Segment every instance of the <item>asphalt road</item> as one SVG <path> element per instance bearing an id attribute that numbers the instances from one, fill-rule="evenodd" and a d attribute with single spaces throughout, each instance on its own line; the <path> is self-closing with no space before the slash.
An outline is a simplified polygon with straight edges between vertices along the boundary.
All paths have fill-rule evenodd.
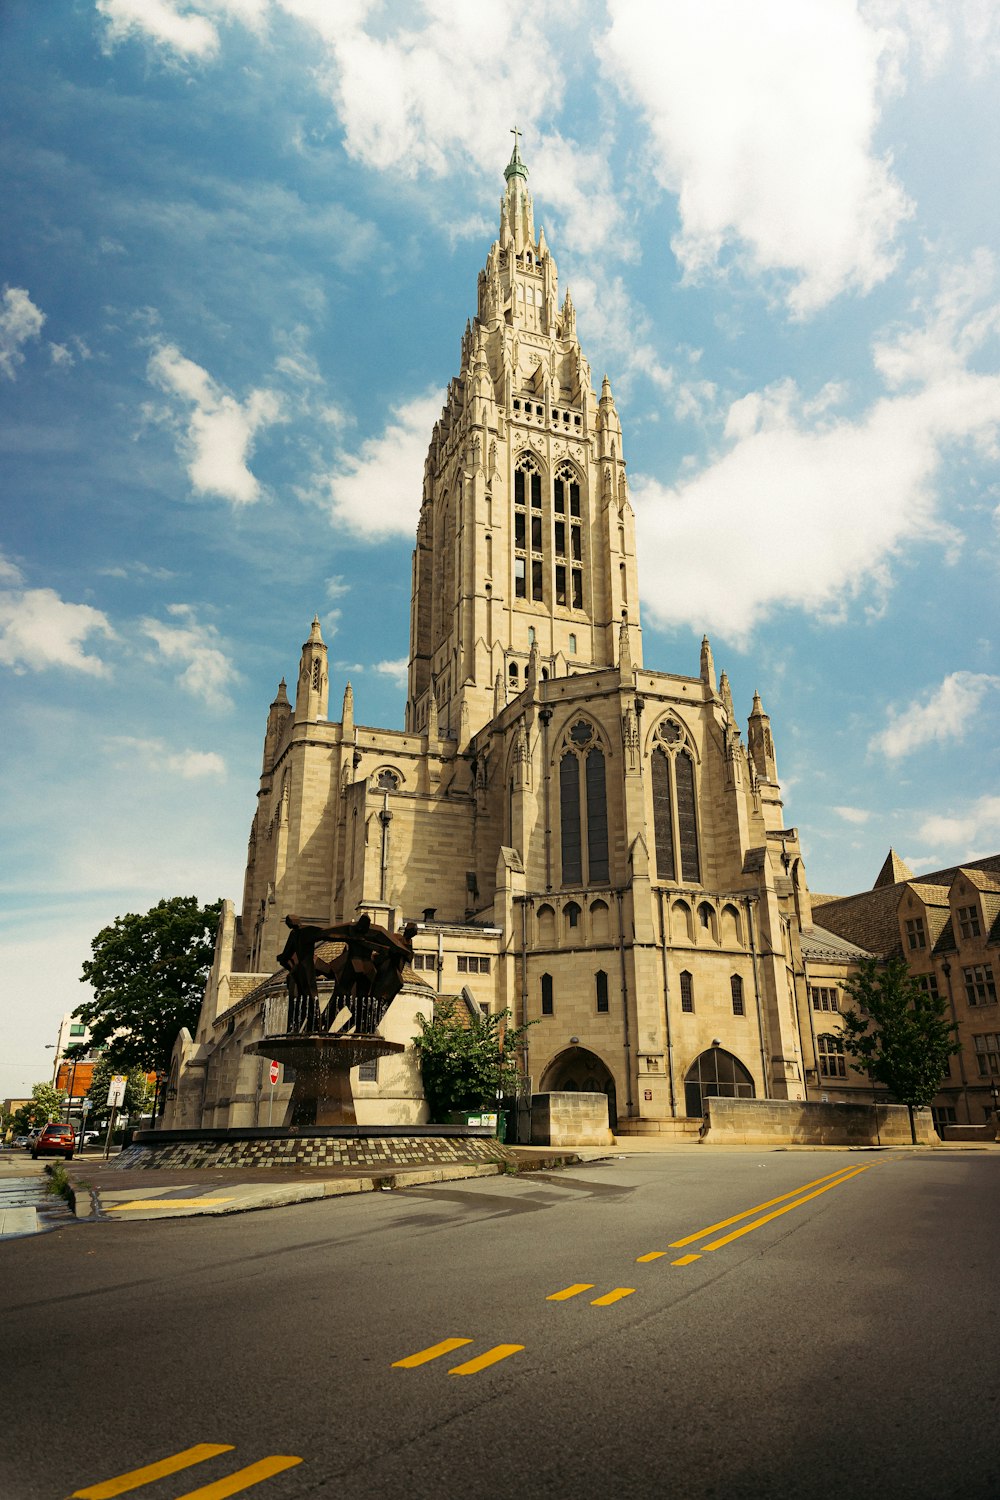
<path id="1" fill-rule="evenodd" d="M 81 1224 L 0 1245 L 0 1303 L 6 1391 L 0 1477 L 3 1500 L 103 1499 L 126 1492 L 147 1500 L 216 1500 L 244 1492 L 262 1500 L 309 1496 L 463 1500 L 495 1495 L 537 1497 L 876 1497 L 880 1500 L 997 1500 L 1000 1349 L 996 1287 L 1000 1153 L 707 1152 L 616 1159 L 541 1177 L 497 1178 L 341 1199 L 232 1218 Z"/>

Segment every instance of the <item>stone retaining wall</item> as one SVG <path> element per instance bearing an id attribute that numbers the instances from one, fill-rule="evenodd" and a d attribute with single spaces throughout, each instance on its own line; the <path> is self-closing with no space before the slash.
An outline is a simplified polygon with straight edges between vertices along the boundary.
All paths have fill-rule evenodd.
<path id="1" fill-rule="evenodd" d="M 705 1101 L 705 1118 L 701 1133 L 703 1142 L 712 1144 L 895 1145 L 912 1144 L 908 1110 L 904 1105 L 878 1104 L 876 1129 L 876 1107 L 868 1104 L 713 1098 Z M 937 1145 L 939 1141 L 929 1108 L 913 1111 L 918 1144 Z"/>
<path id="2" fill-rule="evenodd" d="M 123 1170 L 142 1168 L 191 1170 L 201 1168 L 330 1168 L 390 1173 L 397 1168 L 467 1164 L 484 1164 L 515 1159 L 493 1136 L 406 1136 L 373 1137 L 350 1133 L 318 1132 L 266 1137 L 242 1135 L 234 1137 L 220 1131 L 209 1138 L 178 1140 L 140 1140 L 126 1149 L 108 1165 Z"/>
<path id="3" fill-rule="evenodd" d="M 567 1091 L 532 1095 L 531 1104 L 531 1145 L 611 1145 L 614 1139 L 609 1124 L 608 1097 L 602 1093 Z"/>

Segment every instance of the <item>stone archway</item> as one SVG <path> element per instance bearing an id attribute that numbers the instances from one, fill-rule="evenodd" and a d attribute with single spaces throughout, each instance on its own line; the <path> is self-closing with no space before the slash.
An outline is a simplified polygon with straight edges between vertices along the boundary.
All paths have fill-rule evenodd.
<path id="1" fill-rule="evenodd" d="M 687 1117 L 700 1117 L 704 1112 L 704 1099 L 712 1097 L 756 1097 L 751 1074 L 734 1055 L 717 1046 L 705 1051 L 697 1057 L 685 1077 L 685 1108 Z"/>
<path id="2" fill-rule="evenodd" d="M 616 1090 L 613 1076 L 607 1066 L 595 1053 L 581 1046 L 571 1046 L 559 1054 L 549 1065 L 542 1077 L 539 1092 L 579 1091 L 605 1094 L 608 1100 L 609 1126 L 613 1132 L 617 1126 L 617 1109 Z"/>

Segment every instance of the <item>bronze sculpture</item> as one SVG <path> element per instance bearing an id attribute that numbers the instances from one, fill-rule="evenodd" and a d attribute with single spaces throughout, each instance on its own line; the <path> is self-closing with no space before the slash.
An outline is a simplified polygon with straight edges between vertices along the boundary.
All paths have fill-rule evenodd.
<path id="1" fill-rule="evenodd" d="M 418 928 L 409 922 L 401 935 L 374 924 L 366 913 L 353 922 L 321 927 L 306 923 L 292 913 L 284 919 L 290 935 L 276 961 L 286 972 L 288 995 L 287 1032 L 329 1031 L 345 1006 L 349 1009 L 357 1034 L 372 1034 L 403 983 L 403 971 L 413 958 L 412 939 Z M 345 946 L 332 962 L 316 958 L 315 949 L 323 942 L 340 940 Z M 334 979 L 333 992 L 323 1012 L 319 1012 L 317 974 Z"/>

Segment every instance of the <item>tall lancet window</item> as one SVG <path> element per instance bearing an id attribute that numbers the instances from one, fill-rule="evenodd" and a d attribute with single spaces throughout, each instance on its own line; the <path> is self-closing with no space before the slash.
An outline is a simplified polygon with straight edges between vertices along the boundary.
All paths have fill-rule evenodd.
<path id="1" fill-rule="evenodd" d="M 542 501 L 541 473 L 537 462 L 529 455 L 522 455 L 518 460 L 514 478 L 514 550 L 515 596 L 542 602 L 544 598 L 544 535 Z"/>
<path id="2" fill-rule="evenodd" d="M 679 881 L 697 883 L 701 880 L 695 772 L 692 754 L 684 731 L 677 721 L 668 718 L 659 726 L 651 758 L 651 784 L 655 853 L 658 880 L 666 882 Z"/>
<path id="3" fill-rule="evenodd" d="M 583 719 L 575 721 L 561 745 L 559 778 L 562 884 L 569 885 L 606 883 L 609 878 L 609 853 L 605 755 L 592 725 Z"/>
<path id="4" fill-rule="evenodd" d="M 553 498 L 554 520 L 555 586 L 555 604 L 567 607 L 583 609 L 582 505 L 579 478 L 570 464 L 562 464 L 556 473 Z"/>

